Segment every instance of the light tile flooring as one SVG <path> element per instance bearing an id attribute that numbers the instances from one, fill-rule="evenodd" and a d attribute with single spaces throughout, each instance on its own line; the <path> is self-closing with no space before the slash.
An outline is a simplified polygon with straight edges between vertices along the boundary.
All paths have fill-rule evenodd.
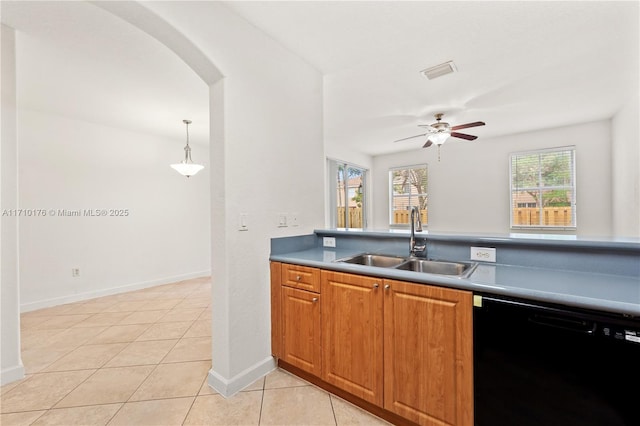
<path id="1" fill-rule="evenodd" d="M 231 398 L 225 399 L 206 384 L 206 377 L 211 365 L 211 286 L 209 277 L 204 277 L 132 292 L 63 305 L 22 314 L 21 319 L 22 358 L 26 371 L 26 378 L 1 387 L 0 425 L 124 425 L 129 426 L 150 425 L 385 425 L 389 424 L 332 395 L 281 370 L 274 371 Z"/>

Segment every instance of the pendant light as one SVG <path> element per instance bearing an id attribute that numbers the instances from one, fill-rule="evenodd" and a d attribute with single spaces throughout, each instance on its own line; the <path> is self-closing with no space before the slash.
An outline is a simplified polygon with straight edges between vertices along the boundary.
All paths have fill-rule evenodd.
<path id="1" fill-rule="evenodd" d="M 186 126 L 186 133 L 187 137 L 185 149 L 185 156 L 184 160 L 179 163 L 171 164 L 172 168 L 184 176 L 189 177 L 196 174 L 205 167 L 199 164 L 193 163 L 191 156 L 191 149 L 189 145 L 189 137 L 188 126 L 193 122 L 185 119 L 183 122 Z"/>

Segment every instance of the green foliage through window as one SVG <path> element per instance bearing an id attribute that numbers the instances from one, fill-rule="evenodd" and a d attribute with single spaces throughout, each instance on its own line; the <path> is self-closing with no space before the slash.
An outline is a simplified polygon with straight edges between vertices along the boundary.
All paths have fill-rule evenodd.
<path id="1" fill-rule="evenodd" d="M 423 224 L 427 224 L 427 207 L 428 197 L 427 186 L 428 182 L 427 169 L 427 165 L 420 165 L 418 166 L 404 167 L 391 169 L 389 172 L 391 200 L 390 207 L 390 226 L 408 226 L 409 222 L 409 213 L 412 207 L 416 206 L 420 208 Z"/>

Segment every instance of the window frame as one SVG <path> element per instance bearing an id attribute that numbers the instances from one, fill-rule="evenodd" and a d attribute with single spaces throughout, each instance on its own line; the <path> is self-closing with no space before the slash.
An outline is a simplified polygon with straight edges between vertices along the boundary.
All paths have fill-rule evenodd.
<path id="1" fill-rule="evenodd" d="M 397 170 L 420 169 L 424 169 L 426 178 L 426 192 L 415 194 L 416 198 L 422 195 L 426 196 L 427 202 L 425 207 L 428 211 L 429 199 L 429 186 L 428 164 L 425 163 L 394 167 L 389 168 L 388 173 L 388 187 L 389 195 L 388 218 L 388 222 L 390 229 L 409 229 L 411 224 L 393 223 L 394 215 L 394 199 L 393 178 L 392 173 Z M 422 225 L 426 229 L 428 224 L 425 220 Z M 412 197 L 410 193 L 408 197 Z M 410 201 L 408 205 L 411 205 Z"/>
<path id="2" fill-rule="evenodd" d="M 341 160 L 327 158 L 328 178 L 329 212 L 329 224 L 331 228 L 337 228 L 338 221 L 337 212 L 338 203 L 337 174 L 339 167 L 357 169 L 362 172 L 362 188 L 361 192 L 362 196 L 361 206 L 362 218 L 362 228 L 351 227 L 349 221 L 348 208 L 345 208 L 345 217 L 344 219 L 346 227 L 341 229 L 366 229 L 368 225 L 368 217 L 367 213 L 368 207 L 368 181 L 370 172 L 367 168 Z M 348 206 L 349 194 L 348 177 L 344 182 L 345 207 Z"/>
<path id="3" fill-rule="evenodd" d="M 509 153 L 509 191 L 510 229 L 517 230 L 571 231 L 577 231 L 577 206 L 576 157 L 576 148 L 574 145 L 566 146 L 515 152 Z M 514 193 L 527 189 L 537 190 L 539 193 L 550 190 L 567 190 L 571 192 L 572 196 L 570 201 L 571 213 L 571 225 L 545 225 L 541 223 L 533 225 L 514 224 L 514 212 L 515 206 Z M 568 185 L 562 185 L 544 186 L 541 173 L 541 167 L 538 168 L 538 175 L 537 186 L 533 187 L 514 187 L 513 169 L 514 157 L 538 156 L 538 163 L 540 163 L 542 156 L 554 152 L 558 153 L 563 152 L 570 152 L 571 156 L 571 183 Z M 541 219 L 544 213 L 544 203 L 541 202 L 538 208 Z"/>

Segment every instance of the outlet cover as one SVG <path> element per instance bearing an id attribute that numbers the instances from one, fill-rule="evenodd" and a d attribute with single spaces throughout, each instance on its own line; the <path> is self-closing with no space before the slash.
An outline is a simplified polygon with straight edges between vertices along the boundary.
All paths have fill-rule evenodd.
<path id="1" fill-rule="evenodd" d="M 478 261 L 491 262 L 496 263 L 496 248 L 474 247 L 470 247 L 470 259 L 473 260 Z"/>
<path id="2" fill-rule="evenodd" d="M 335 248 L 336 246 L 336 241 L 335 237 L 323 237 L 323 246 L 326 247 L 331 247 Z"/>

